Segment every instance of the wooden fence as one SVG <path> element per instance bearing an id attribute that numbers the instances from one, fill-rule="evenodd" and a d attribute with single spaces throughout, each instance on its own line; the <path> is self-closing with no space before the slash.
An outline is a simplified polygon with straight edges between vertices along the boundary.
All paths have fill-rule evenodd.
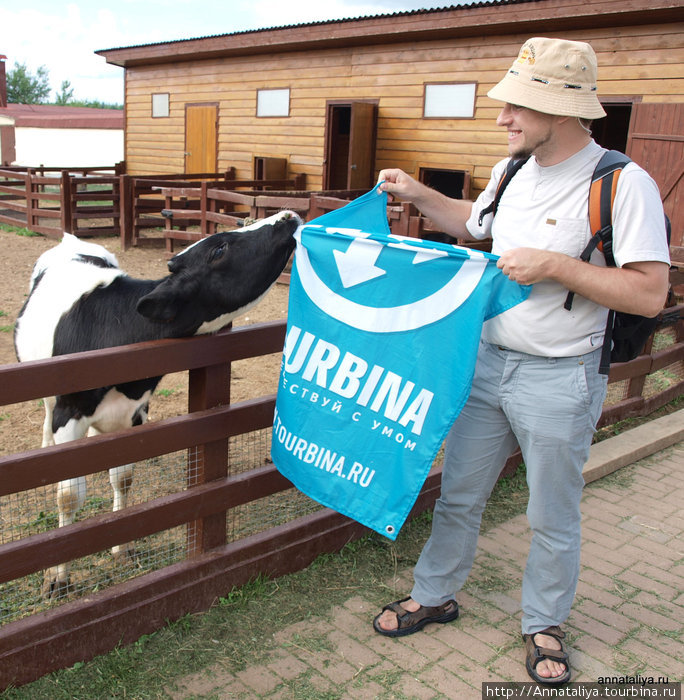
<path id="1" fill-rule="evenodd" d="M 297 175 L 291 179 L 281 180 L 266 179 L 252 180 L 236 180 L 234 168 L 230 168 L 221 179 L 217 179 L 215 174 L 182 175 L 170 176 L 135 176 L 123 175 L 120 179 L 120 189 L 122 193 L 120 217 L 121 222 L 120 231 L 122 249 L 127 250 L 130 246 L 164 244 L 165 239 L 162 235 L 149 234 L 143 238 L 142 232 L 166 227 L 166 222 L 161 213 L 166 200 L 161 193 L 162 188 L 170 188 L 180 191 L 197 191 L 208 188 L 229 190 L 244 189 L 262 190 L 279 189 L 303 190 L 306 183 L 305 175 Z M 199 197 L 195 198 L 179 195 L 180 200 L 178 206 L 185 210 L 189 219 L 198 218 Z"/>
<path id="2" fill-rule="evenodd" d="M 271 427 L 275 396 L 264 396 L 230 404 L 231 362 L 282 351 L 286 323 L 278 321 L 193 338 L 152 342 L 0 367 L 0 404 L 5 405 L 166 373 L 189 370 L 189 414 L 153 422 L 114 434 L 108 434 L 0 458 L 0 496 L 22 492 L 108 468 L 182 450 L 193 450 L 193 478 L 186 489 L 111 513 L 100 514 L 76 523 L 0 545 L 0 584 L 33 574 L 50 566 L 185 524 L 188 532 L 187 559 L 0 627 L 0 688 L 27 683 L 52 670 L 68 666 L 134 640 L 187 613 L 206 609 L 219 597 L 259 574 L 277 576 L 306 567 L 319 553 L 333 551 L 368 532 L 361 526 L 326 508 L 227 544 L 226 515 L 234 508 L 292 487 L 270 463 L 239 474 L 231 474 L 228 440 L 233 436 Z M 666 348 L 614 368 L 610 381 L 630 383 L 627 397 L 605 410 L 602 422 L 650 412 L 684 391 L 684 330 L 681 306 L 671 310 L 670 343 Z M 645 373 L 671 367 L 680 375 L 667 389 L 648 396 L 644 393 Z M 433 468 L 411 515 L 431 507 L 439 491 L 440 470 Z M 510 458 L 507 471 L 518 465 L 519 456 Z"/>
<path id="3" fill-rule="evenodd" d="M 0 497 L 178 450 L 193 449 L 193 484 L 188 489 L 113 513 L 100 514 L 75 524 L 0 545 L 0 583 L 30 575 L 44 568 L 184 524 L 192 531 L 187 560 L 80 599 L 0 627 L 0 688 L 26 683 L 54 669 L 64 667 L 132 641 L 189 612 L 206 609 L 219 597 L 261 573 L 276 576 L 305 567 L 321 552 L 334 551 L 365 532 L 362 527 L 327 509 L 226 545 L 226 512 L 235 507 L 292 487 L 272 466 L 263 466 L 238 475 L 229 475 L 228 437 L 270 427 L 276 398 L 268 396 L 230 405 L 230 362 L 283 350 L 285 322 L 275 322 L 189 339 L 156 342 L 0 367 L 2 405 L 149 376 L 189 369 L 189 415 L 163 420 L 118 433 L 104 435 L 0 458 Z M 436 480 L 432 477 L 416 508 L 427 508 L 435 498 Z"/>
<path id="4" fill-rule="evenodd" d="M 165 204 L 162 214 L 167 220 L 163 234 L 167 251 L 172 252 L 175 240 L 190 242 L 215 233 L 218 226 L 233 227 L 241 225 L 246 218 L 259 219 L 286 209 L 295 211 L 305 220 L 311 220 L 329 211 L 343 207 L 351 200 L 364 194 L 366 190 L 295 191 L 262 193 L 258 191 L 241 191 L 223 188 L 213 188 L 210 183 L 204 183 L 198 188 L 161 187 L 159 191 L 164 196 Z M 387 205 L 388 223 L 393 234 L 406 236 L 410 234 L 409 226 L 411 219 L 412 205 L 396 203 Z M 194 227 L 190 232 L 188 226 Z"/>
<path id="5" fill-rule="evenodd" d="M 0 171 L 0 222 L 27 228 L 32 231 L 54 238 L 61 238 L 64 231 L 78 235 L 119 235 L 119 176 L 123 165 L 119 164 L 112 168 L 98 167 L 70 169 L 58 168 L 5 168 Z"/>
<path id="6" fill-rule="evenodd" d="M 120 236 L 124 250 L 139 243 L 141 232 L 146 229 L 164 228 L 165 222 L 160 213 L 165 203 L 159 192 L 160 186 L 196 187 L 203 182 L 217 188 L 248 188 L 265 191 L 274 188 L 300 190 L 305 186 L 305 175 L 299 175 L 287 180 L 236 180 L 234 167 L 223 173 L 162 174 L 133 177 L 124 173 L 124 163 L 112 167 L 68 168 L 32 168 L 8 167 L 0 170 L 0 222 L 25 228 L 58 240 L 66 232 L 79 236 Z M 163 243 L 164 238 L 152 236 L 144 242 Z"/>

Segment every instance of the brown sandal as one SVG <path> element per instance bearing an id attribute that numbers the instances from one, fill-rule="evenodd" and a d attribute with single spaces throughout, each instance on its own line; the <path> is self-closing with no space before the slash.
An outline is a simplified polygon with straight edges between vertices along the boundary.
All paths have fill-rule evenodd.
<path id="1" fill-rule="evenodd" d="M 568 655 L 565 649 L 563 641 L 565 634 L 559 626 L 553 626 L 531 634 L 523 634 L 526 646 L 526 668 L 531 678 L 538 683 L 548 685 L 558 685 L 566 683 L 570 680 L 571 675 Z M 543 660 L 552 660 L 564 665 L 566 670 L 563 674 L 555 677 L 542 677 L 536 671 L 536 667 Z M 560 650 L 549 649 L 538 645 L 533 641 L 537 633 L 550 636 L 557 640 L 561 646 Z"/>
<path id="2" fill-rule="evenodd" d="M 373 626 L 376 632 L 385 636 L 394 637 L 409 635 L 420 630 L 430 623 L 438 623 L 442 624 L 457 619 L 459 614 L 458 603 L 454 600 L 450 600 L 439 606 L 421 606 L 417 611 L 409 612 L 399 605 L 403 602 L 410 600 L 410 596 L 385 606 L 380 614 L 373 619 Z M 397 615 L 397 629 L 391 630 L 383 629 L 379 624 L 379 618 L 388 609 Z"/>

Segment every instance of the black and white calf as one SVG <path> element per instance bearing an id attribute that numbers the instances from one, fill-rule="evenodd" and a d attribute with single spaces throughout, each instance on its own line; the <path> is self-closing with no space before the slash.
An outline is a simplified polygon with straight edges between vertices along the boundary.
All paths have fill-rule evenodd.
<path id="1" fill-rule="evenodd" d="M 236 231 L 219 233 L 195 243 L 168 261 L 170 275 L 158 281 L 129 278 L 119 267 L 116 258 L 104 248 L 65 233 L 62 242 L 39 257 L 31 277 L 29 296 L 17 320 L 14 341 L 18 361 L 26 361 L 144 341 L 214 332 L 226 326 L 232 319 L 259 301 L 277 280 L 295 246 L 293 235 L 301 220 L 293 212 L 283 212 Z M 46 399 L 42 446 L 59 444 L 91 434 L 121 430 L 145 422 L 149 400 L 161 376 Z M 58 488 L 59 526 L 70 524 L 85 501 L 85 477 L 61 481 Z M 110 469 L 110 479 L 114 492 L 114 511 L 125 507 L 132 480 L 132 464 Z M 57 597 L 68 588 L 69 568 L 65 563 L 46 571 L 46 595 Z M 116 547 L 113 554 L 121 554 L 124 547 Z"/>

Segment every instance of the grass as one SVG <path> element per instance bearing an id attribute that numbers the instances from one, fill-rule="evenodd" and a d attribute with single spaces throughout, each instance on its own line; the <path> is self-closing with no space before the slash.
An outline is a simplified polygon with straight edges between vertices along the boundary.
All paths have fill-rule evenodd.
<path id="1" fill-rule="evenodd" d="M 0 325 L 0 332 L 13 332 L 14 327 L 13 323 L 12 325 Z M 7 316 L 7 312 L 0 310 L 0 319 L 1 319 Z"/>
<path id="2" fill-rule="evenodd" d="M 3 223 L 0 223 L 0 230 L 2 230 L 10 233 L 14 233 L 19 236 L 28 237 L 40 237 L 42 234 L 33 231 L 25 227 L 21 227 Z"/>
<path id="3" fill-rule="evenodd" d="M 684 407 L 684 396 L 679 396 L 658 410 L 647 415 L 624 419 L 613 424 L 605 426 L 596 432 L 594 438 L 594 442 L 598 442 L 621 434 L 626 431 L 660 417 L 676 412 Z"/>

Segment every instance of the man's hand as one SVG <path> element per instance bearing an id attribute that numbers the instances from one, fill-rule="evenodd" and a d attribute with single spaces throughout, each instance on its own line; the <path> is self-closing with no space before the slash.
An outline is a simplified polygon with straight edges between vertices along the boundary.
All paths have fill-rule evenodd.
<path id="1" fill-rule="evenodd" d="M 421 192 L 425 196 L 429 192 L 425 192 L 428 188 L 400 169 L 395 168 L 393 169 L 385 169 L 380 172 L 378 177 L 379 189 L 401 198 L 407 201 L 413 202 L 416 198 L 420 199 Z"/>
<path id="2" fill-rule="evenodd" d="M 468 240 L 474 240 L 466 228 L 466 222 L 470 215 L 473 202 L 466 200 L 452 199 L 418 181 L 399 168 L 383 169 L 379 174 L 378 183 L 378 189 L 400 198 L 415 205 L 423 215 L 431 220 L 436 228 L 455 237 L 459 237 Z"/>
<path id="3" fill-rule="evenodd" d="M 653 317 L 663 308 L 667 296 L 669 273 L 669 267 L 666 263 L 651 261 L 629 263 L 620 268 L 595 265 L 557 252 L 531 248 L 517 248 L 503 252 L 496 265 L 512 280 L 524 285 L 534 284 L 546 280 L 556 281 L 566 288 L 600 305 L 619 311 Z"/>
<path id="4" fill-rule="evenodd" d="M 560 253 L 532 248 L 517 248 L 506 251 L 502 254 L 497 262 L 497 266 L 512 280 L 524 285 L 533 284 L 552 277 L 553 264 L 560 261 L 558 256 L 567 257 Z"/>

